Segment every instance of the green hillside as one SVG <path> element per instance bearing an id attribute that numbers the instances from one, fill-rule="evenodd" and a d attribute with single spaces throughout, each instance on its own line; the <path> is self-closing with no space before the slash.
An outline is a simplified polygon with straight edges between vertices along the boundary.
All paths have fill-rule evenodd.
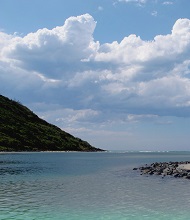
<path id="1" fill-rule="evenodd" d="M 41 119 L 30 110 L 26 107 L 22 105 L 18 102 L 11 100 L 1 95 L 0 96 L 0 151 L 62 151 L 100 151 L 102 150 L 91 146 L 89 143 L 73 136 L 63 131 L 59 128 L 53 125 L 48 123 L 44 120 Z"/>

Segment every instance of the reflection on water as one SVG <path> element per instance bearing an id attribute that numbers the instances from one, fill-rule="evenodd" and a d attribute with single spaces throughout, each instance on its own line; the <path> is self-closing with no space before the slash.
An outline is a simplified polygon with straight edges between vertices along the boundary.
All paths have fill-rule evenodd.
<path id="1" fill-rule="evenodd" d="M 0 175 L 14 175 L 29 174 L 42 172 L 43 169 L 42 168 L 39 164 L 33 163 L 29 163 L 21 161 L 12 160 L 2 160 L 4 161 L 0 161 Z"/>
<path id="2" fill-rule="evenodd" d="M 28 168 L 24 167 L 15 168 L 7 167 L 3 167 L 5 168 L 0 168 L 0 175 L 16 175 L 28 173 L 35 173 L 37 170 L 36 168 L 32 167 L 26 167 Z M 38 173 L 40 171 L 38 168 Z"/>

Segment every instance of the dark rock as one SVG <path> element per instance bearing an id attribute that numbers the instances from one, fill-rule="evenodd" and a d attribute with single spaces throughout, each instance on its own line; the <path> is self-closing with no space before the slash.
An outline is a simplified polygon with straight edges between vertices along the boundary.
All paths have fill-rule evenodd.
<path id="1" fill-rule="evenodd" d="M 182 164 L 189 164 L 190 162 L 190 161 L 173 162 L 169 161 L 171 162 L 162 162 L 158 163 L 158 162 L 153 163 L 150 165 L 146 164 L 145 166 L 142 166 L 138 168 L 134 168 L 133 170 L 140 170 L 142 176 L 143 175 L 161 175 L 163 179 L 166 176 L 172 176 L 176 178 L 183 178 L 190 179 L 190 170 L 183 170 L 179 168 L 179 165 Z"/>
<path id="2" fill-rule="evenodd" d="M 176 173 L 172 176 L 176 178 L 177 177 L 179 177 L 179 175 L 180 174 Z"/>

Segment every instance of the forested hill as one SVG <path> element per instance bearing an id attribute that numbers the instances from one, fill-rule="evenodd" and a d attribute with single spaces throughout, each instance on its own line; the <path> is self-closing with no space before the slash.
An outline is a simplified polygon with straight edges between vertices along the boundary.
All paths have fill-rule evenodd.
<path id="1" fill-rule="evenodd" d="M 41 119 L 29 109 L 18 102 L 9 99 L 1 95 L 0 96 L 0 151 L 55 151 L 101 151 L 101 149 L 96 148 L 92 146 L 87 142 L 75 137 L 64 131 L 54 125 L 50 124 L 44 120 Z"/>

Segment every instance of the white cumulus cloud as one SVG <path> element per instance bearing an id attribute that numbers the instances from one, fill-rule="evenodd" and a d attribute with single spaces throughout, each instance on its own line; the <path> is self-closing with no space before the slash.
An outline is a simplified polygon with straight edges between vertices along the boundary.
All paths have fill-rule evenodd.
<path id="1" fill-rule="evenodd" d="M 81 66 L 81 62 L 87 58 L 90 58 L 96 51 L 97 43 L 93 41 L 93 35 L 92 35 L 96 25 L 96 23 L 93 18 L 88 14 L 84 14 L 86 15 L 75 17 L 71 17 L 65 21 L 65 23 L 63 26 L 57 27 L 51 30 L 46 29 L 46 28 L 38 30 L 37 32 L 29 34 L 23 38 L 19 38 L 15 40 L 12 40 L 11 46 L 7 48 L 7 56 L 14 60 L 19 61 L 20 66 L 26 69 L 33 71 L 37 71 L 42 74 L 50 76 L 53 75 L 56 77 L 61 77 L 64 73 L 65 70 L 70 73 L 70 70 L 78 70 Z"/>
<path id="2" fill-rule="evenodd" d="M 48 118 L 47 114 L 49 105 L 58 106 L 59 112 L 55 107 L 51 112 L 51 121 L 75 123 L 90 123 L 109 124 L 111 120 L 116 121 L 124 121 L 129 122 L 136 118 L 141 119 L 143 115 L 152 115 L 156 117 L 164 115 L 171 116 L 183 116 L 190 117 L 190 28 L 190 19 L 180 19 L 175 22 L 170 34 L 166 35 L 158 35 L 151 41 L 143 41 L 140 36 L 132 35 L 127 36 L 120 42 L 115 41 L 111 43 L 100 44 L 94 40 L 93 35 L 96 26 L 96 22 L 91 15 L 85 14 L 80 16 L 67 18 L 63 26 L 56 27 L 51 30 L 45 28 L 29 34 L 23 37 L 4 33 L 0 32 L 0 89 L 1 93 L 17 97 L 32 106 L 32 103 L 45 103 L 47 108 L 40 112 L 41 115 Z M 67 121 L 65 119 L 68 111 L 70 115 Z M 60 125 L 63 127 L 67 125 Z"/>

